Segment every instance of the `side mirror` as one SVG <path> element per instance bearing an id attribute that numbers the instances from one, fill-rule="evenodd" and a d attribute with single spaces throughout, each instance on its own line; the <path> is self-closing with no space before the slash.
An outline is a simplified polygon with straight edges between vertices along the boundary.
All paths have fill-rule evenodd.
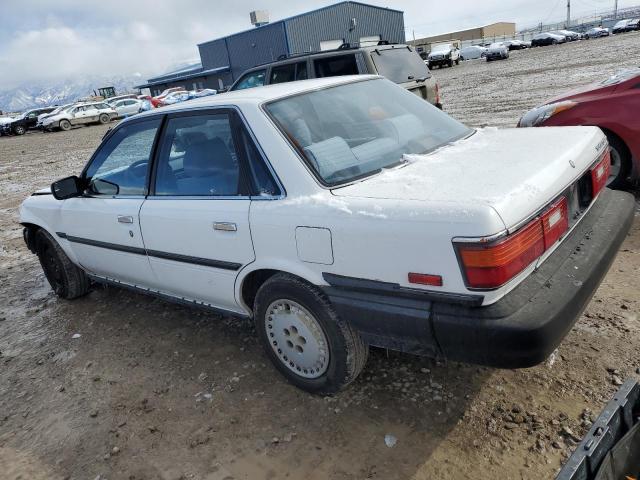
<path id="1" fill-rule="evenodd" d="M 76 176 L 69 176 L 71 177 L 64 178 L 55 182 L 51 186 L 51 190 L 54 197 L 58 200 L 64 200 L 70 198 L 76 197 L 82 195 L 83 189 L 82 190 L 80 179 Z"/>

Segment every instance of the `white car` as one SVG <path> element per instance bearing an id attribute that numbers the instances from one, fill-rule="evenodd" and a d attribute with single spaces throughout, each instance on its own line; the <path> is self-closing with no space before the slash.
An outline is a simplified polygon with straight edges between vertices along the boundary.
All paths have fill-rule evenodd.
<path id="1" fill-rule="evenodd" d="M 50 118 L 57 115 L 73 106 L 75 104 L 72 103 L 56 107 L 53 111 L 39 115 L 37 119 L 37 128 L 43 128 L 43 123 L 45 119 Z"/>
<path id="2" fill-rule="evenodd" d="M 117 113 L 118 117 L 122 118 L 137 114 L 143 111 L 143 100 L 127 98 L 128 99 L 124 99 L 118 100 L 110 104 Z"/>
<path id="3" fill-rule="evenodd" d="M 61 298 L 72 299 L 88 292 L 92 282 L 123 286 L 142 293 L 255 321 L 258 335 L 274 365 L 294 384 L 311 392 L 334 392 L 353 381 L 364 367 L 369 345 L 505 368 L 527 367 L 543 361 L 557 346 L 580 315 L 611 264 L 633 221 L 635 203 L 632 194 L 604 189 L 609 161 L 607 139 L 597 127 L 472 130 L 398 85 L 378 76 L 350 76 L 309 80 L 227 93 L 144 113 L 123 121 L 108 133 L 79 176 L 65 178 L 27 198 L 19 209 L 26 244 L 39 258 L 50 285 Z"/>
<path id="4" fill-rule="evenodd" d="M 491 44 L 488 48 L 485 57 L 487 62 L 495 60 L 508 59 L 509 57 L 509 53 L 508 46 L 501 42 L 497 42 Z"/>
<path id="5" fill-rule="evenodd" d="M 41 123 L 41 127 L 45 130 L 52 130 L 58 128 L 62 130 L 70 130 L 72 126 L 90 124 L 94 123 L 105 124 L 118 117 L 118 113 L 109 105 L 103 102 L 97 102 L 93 103 L 80 103 L 61 111 L 55 115 L 44 118 Z"/>
<path id="6" fill-rule="evenodd" d="M 480 46 L 469 46 L 463 48 L 460 52 L 460 60 L 463 61 L 475 59 L 482 58 L 486 55 L 487 48 Z"/>

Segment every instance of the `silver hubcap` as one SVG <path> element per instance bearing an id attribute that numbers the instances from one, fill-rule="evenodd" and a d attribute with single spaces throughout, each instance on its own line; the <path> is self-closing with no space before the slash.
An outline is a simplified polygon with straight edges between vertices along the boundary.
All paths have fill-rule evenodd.
<path id="1" fill-rule="evenodd" d="M 620 173 L 621 168 L 622 168 L 620 155 L 618 151 L 612 148 L 611 148 L 610 152 L 611 158 L 610 175 L 607 181 L 607 185 L 611 183 Z"/>
<path id="2" fill-rule="evenodd" d="M 329 361 L 328 341 L 320 325 L 311 313 L 301 305 L 293 301 L 282 299 L 274 302 L 268 307 L 266 315 L 266 331 L 271 347 L 281 361 L 293 372 L 305 378 L 317 378 L 324 374 L 328 367 Z"/>

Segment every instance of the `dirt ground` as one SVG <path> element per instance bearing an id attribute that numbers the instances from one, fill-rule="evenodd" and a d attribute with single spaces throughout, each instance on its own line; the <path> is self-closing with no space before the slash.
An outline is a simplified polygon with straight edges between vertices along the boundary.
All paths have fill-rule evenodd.
<path id="1" fill-rule="evenodd" d="M 64 132 L 0 138 L 0 440 L 0 479 L 161 479 L 165 480 L 314 479 L 551 479 L 623 378 L 639 376 L 640 314 L 640 221 L 636 221 L 614 264 L 589 307 L 551 360 L 535 368 L 517 371 L 495 370 L 374 350 L 361 377 L 347 391 L 330 398 L 311 396 L 287 384 L 267 361 L 248 323 L 192 310 L 114 288 L 99 288 L 75 302 L 61 301 L 52 294 L 36 258 L 24 247 L 17 208 L 26 195 L 60 177 L 79 172 L 107 128 L 89 127 Z M 446 110 L 469 125 L 513 126 L 524 111 L 557 92 L 610 74 L 620 66 L 637 62 L 640 33 L 514 53 L 508 61 L 489 63 L 474 61 L 434 72 L 441 83 Z"/>

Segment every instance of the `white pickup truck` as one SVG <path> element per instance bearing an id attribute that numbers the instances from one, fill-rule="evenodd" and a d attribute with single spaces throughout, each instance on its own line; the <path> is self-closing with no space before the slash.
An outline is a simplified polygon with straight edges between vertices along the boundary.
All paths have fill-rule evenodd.
<path id="1" fill-rule="evenodd" d="M 71 299 L 87 293 L 94 282 L 118 285 L 170 300 L 254 320 L 260 340 L 273 363 L 293 384 L 312 392 L 335 392 L 355 379 L 366 362 L 369 345 L 455 360 L 508 368 L 528 367 L 542 361 L 556 348 L 586 306 L 614 258 L 633 221 L 634 201 L 630 194 L 605 189 L 610 156 L 605 136 L 595 127 L 579 127 L 474 131 L 406 90 L 378 76 L 351 76 L 292 82 L 208 97 L 144 113 L 123 121 L 108 134 L 80 174 L 56 182 L 26 199 L 19 211 L 26 244 L 38 256 L 50 285 L 61 298 Z"/>
<path id="2" fill-rule="evenodd" d="M 458 65 L 460 61 L 460 41 L 449 41 L 451 42 L 435 43 L 431 45 L 431 51 L 427 58 L 427 64 L 430 70 L 431 69 L 436 66 L 440 67 L 444 66 L 453 67 L 454 64 Z"/>

